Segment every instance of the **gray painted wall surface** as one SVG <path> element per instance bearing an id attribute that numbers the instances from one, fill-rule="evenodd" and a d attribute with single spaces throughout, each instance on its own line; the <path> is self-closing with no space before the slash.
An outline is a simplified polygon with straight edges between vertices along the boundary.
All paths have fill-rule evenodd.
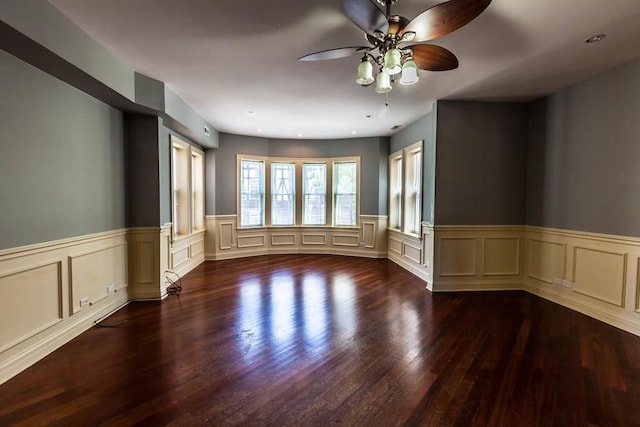
<path id="1" fill-rule="evenodd" d="M 533 104 L 531 108 L 528 156 L 526 223 L 530 225 L 640 237 L 640 226 L 638 215 L 640 208 L 640 168 L 637 163 L 640 158 L 640 59 L 628 64 L 566 89 Z"/>
<path id="2" fill-rule="evenodd" d="M 436 105 L 434 105 L 431 112 L 391 137 L 390 150 L 389 154 L 400 150 L 419 141 L 423 141 L 423 195 L 422 220 L 431 223 L 434 221 L 434 217 L 436 161 L 435 157 L 436 151 Z M 388 157 L 384 162 L 388 169 Z M 385 182 L 385 193 L 387 187 Z"/>
<path id="3" fill-rule="evenodd" d="M 166 125 L 177 130 L 193 139 L 207 148 L 217 148 L 219 145 L 219 135 L 218 131 L 205 121 L 181 98 L 171 90 L 165 86 L 164 90 L 165 106 L 165 111 L 168 116 L 176 121 L 175 125 L 170 125 L 168 120 L 166 120 Z M 207 126 L 211 134 L 207 137 L 204 133 L 204 126 Z"/>
<path id="4" fill-rule="evenodd" d="M 0 91 L 2 98 L 0 105 L 0 128 L 2 132 L 0 143 L 0 196 L 3 201 L 0 211 L 0 249 L 8 248 L 121 228 L 125 226 L 125 203 L 123 118 L 120 112 L 53 78 L 0 50 Z"/>
<path id="5" fill-rule="evenodd" d="M 132 227 L 157 227 L 161 225 L 160 218 L 160 186 L 159 137 L 161 125 L 159 117 L 143 115 L 126 115 L 127 139 L 127 167 L 128 183 L 127 226 Z"/>
<path id="6" fill-rule="evenodd" d="M 0 19 L 35 41 L 105 84 L 130 100 L 134 100 L 134 75 L 133 70 L 110 53 L 107 49 L 92 38 L 46 0 L 3 0 L 0 9 Z"/>
<path id="7" fill-rule="evenodd" d="M 439 101 L 437 111 L 437 125 L 435 215 L 435 223 L 445 225 L 512 225 L 523 224 L 525 220 L 525 185 L 527 110 L 527 104 L 476 102 Z"/>
<path id="8" fill-rule="evenodd" d="M 216 183 L 215 192 L 207 188 L 207 197 L 215 197 L 215 207 L 217 215 L 236 214 L 236 154 L 245 154 L 278 157 L 305 158 L 324 157 L 361 156 L 361 213 L 374 215 L 386 214 L 386 188 L 381 193 L 380 188 L 380 175 L 386 175 L 386 158 L 388 154 L 388 138 L 361 138 L 337 140 L 279 140 L 224 134 L 220 134 L 220 148 L 216 150 L 214 174 Z M 384 169 L 380 169 L 382 163 L 380 159 L 381 155 L 385 158 Z M 380 206 L 385 206 L 384 212 L 379 210 Z M 207 182 L 211 181 L 208 176 Z M 212 173 L 208 170 L 207 174 Z"/>

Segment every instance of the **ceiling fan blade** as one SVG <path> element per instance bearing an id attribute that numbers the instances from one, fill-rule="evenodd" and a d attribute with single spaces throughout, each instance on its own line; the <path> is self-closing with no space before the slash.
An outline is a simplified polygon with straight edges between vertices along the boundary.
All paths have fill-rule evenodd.
<path id="1" fill-rule="evenodd" d="M 356 47 L 348 47 L 331 49 L 313 53 L 298 58 L 299 61 L 318 61 L 336 59 L 347 57 L 367 50 L 372 48 L 369 47 L 360 46 Z"/>
<path id="2" fill-rule="evenodd" d="M 346 14 L 352 22 L 366 33 L 372 35 L 375 31 L 379 31 L 385 34 L 387 34 L 389 30 L 389 24 L 384 13 L 370 0 L 341 0 L 342 6 Z"/>
<path id="3" fill-rule="evenodd" d="M 439 46 L 427 44 L 418 44 L 416 45 L 406 46 L 413 51 L 413 57 L 418 68 L 429 71 L 445 71 L 457 68 L 459 64 L 456 56 L 448 50 Z"/>
<path id="4" fill-rule="evenodd" d="M 432 40 L 450 33 L 467 24 L 483 12 L 490 4 L 492 0 L 451 0 L 432 7 L 423 12 L 411 21 L 404 29 L 403 33 L 410 32 L 417 33 L 413 41 L 419 42 Z"/>

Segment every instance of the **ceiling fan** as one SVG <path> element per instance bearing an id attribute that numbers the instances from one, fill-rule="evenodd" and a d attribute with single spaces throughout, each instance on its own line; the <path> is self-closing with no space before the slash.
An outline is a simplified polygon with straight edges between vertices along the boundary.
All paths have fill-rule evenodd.
<path id="1" fill-rule="evenodd" d="M 425 43 L 450 33 L 467 24 L 483 12 L 490 4 L 492 0 L 450 0 L 427 9 L 411 21 L 402 16 L 391 14 L 391 6 L 399 0 L 340 0 L 346 16 L 365 33 L 369 45 L 338 48 L 312 53 L 297 59 L 301 61 L 317 61 L 342 58 L 357 54 L 363 54 L 358 70 L 357 83 L 366 87 L 376 81 L 376 93 L 388 93 L 392 88 L 391 84 L 397 74 L 402 73 L 400 83 L 406 85 L 415 84 L 418 80 L 417 69 L 432 71 L 444 71 L 458 68 L 458 60 L 454 54 L 441 46 Z M 373 67 L 375 63 L 379 71 L 377 79 L 373 79 Z M 383 12 L 375 3 L 385 8 Z"/>

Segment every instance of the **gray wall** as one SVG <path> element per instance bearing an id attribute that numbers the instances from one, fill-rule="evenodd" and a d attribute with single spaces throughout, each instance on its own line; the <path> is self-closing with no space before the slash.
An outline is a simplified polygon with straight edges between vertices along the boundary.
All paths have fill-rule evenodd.
<path id="1" fill-rule="evenodd" d="M 0 91 L 2 98 L 0 105 L 0 126 L 2 130 L 0 164 L 0 195 L 3 201 L 0 211 L 0 249 L 111 230 L 125 227 L 124 136 L 122 113 L 19 60 L 0 50 Z"/>
<path id="2" fill-rule="evenodd" d="M 224 134 L 220 134 L 220 147 L 213 156 L 207 155 L 215 158 L 215 168 L 211 171 L 207 161 L 207 184 L 215 180 L 215 188 L 207 185 L 207 198 L 215 197 L 215 205 L 207 204 L 207 214 L 211 214 L 210 208 L 215 208 L 215 215 L 236 214 L 236 154 L 245 154 L 267 156 L 301 158 L 355 156 L 361 156 L 361 214 L 382 215 L 386 214 L 386 160 L 388 156 L 388 138 L 360 138 L 336 140 L 279 140 Z M 384 188 L 380 188 L 383 180 Z M 384 163 L 380 160 L 384 157 Z"/>
<path id="3" fill-rule="evenodd" d="M 640 222 L 637 217 L 640 210 L 640 168 L 637 163 L 640 158 L 640 59 L 559 92 L 531 105 L 527 171 L 527 206 L 526 223 L 530 225 L 640 237 Z"/>
<path id="4" fill-rule="evenodd" d="M 523 224 L 525 220 L 525 183 L 527 116 L 527 105 L 514 103 L 439 101 L 437 109 L 436 185 L 435 202 L 435 223 L 445 225 L 512 225 Z"/>
<path id="5" fill-rule="evenodd" d="M 436 142 L 436 121 L 437 113 L 436 109 L 437 105 L 434 105 L 432 111 L 420 119 L 405 128 L 391 137 L 390 150 L 391 154 L 419 141 L 423 140 L 423 197 L 422 220 L 433 224 L 434 218 L 435 188 Z M 386 194 L 388 176 L 385 176 L 385 192 Z M 385 159 L 385 168 L 388 168 L 388 159 Z"/>

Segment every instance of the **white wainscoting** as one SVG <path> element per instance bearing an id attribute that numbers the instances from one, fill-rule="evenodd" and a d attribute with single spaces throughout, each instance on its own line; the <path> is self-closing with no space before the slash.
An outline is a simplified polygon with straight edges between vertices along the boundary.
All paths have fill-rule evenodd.
<path id="1" fill-rule="evenodd" d="M 183 276 L 200 264 L 205 261 L 205 231 L 203 230 L 189 236 L 175 240 L 171 244 L 169 265 L 169 269 L 181 276 Z M 166 295 L 166 282 L 163 290 Z"/>
<path id="2" fill-rule="evenodd" d="M 640 239 L 621 236 L 524 226 L 435 226 L 436 247 L 434 291 L 498 290 L 522 289 L 640 336 Z M 390 244 L 390 259 L 401 247 L 396 243 Z"/>
<path id="3" fill-rule="evenodd" d="M 128 302 L 127 230 L 116 230 L 0 251 L 0 311 L 4 324 L 0 331 L 0 384 L 36 362 L 92 326 L 95 321 Z M 108 292 L 111 284 L 114 292 Z"/>
<path id="4" fill-rule="evenodd" d="M 360 226 L 351 228 L 329 227 L 272 227 L 238 228 L 236 215 L 206 216 L 206 230 L 204 247 L 206 248 L 205 259 L 210 260 L 218 260 L 272 254 L 297 254 L 301 253 L 320 254 L 330 254 L 382 258 L 387 257 L 386 232 L 387 216 L 361 215 L 359 219 Z"/>
<path id="5" fill-rule="evenodd" d="M 422 223 L 422 230 L 420 236 L 409 235 L 393 229 L 388 229 L 388 258 L 392 261 L 419 277 L 427 283 L 426 288 L 432 290 L 433 284 L 434 235 L 433 226 L 428 223 Z"/>
<path id="6" fill-rule="evenodd" d="M 169 223 L 162 227 L 146 227 L 130 228 L 129 233 L 129 244 L 130 292 L 130 298 L 136 300 L 159 300 L 166 296 L 165 272 L 169 269 L 171 252 L 171 245 L 170 240 L 171 228 Z"/>
<path id="7" fill-rule="evenodd" d="M 640 314 L 637 309 L 640 298 L 640 239 L 620 236 L 536 227 L 524 227 L 526 242 L 526 273 L 523 284 L 525 290 L 640 336 Z"/>
<path id="8" fill-rule="evenodd" d="M 434 291 L 502 290 L 513 289 L 522 289 L 523 237 L 523 229 L 519 226 L 435 226 L 435 274 Z"/>

